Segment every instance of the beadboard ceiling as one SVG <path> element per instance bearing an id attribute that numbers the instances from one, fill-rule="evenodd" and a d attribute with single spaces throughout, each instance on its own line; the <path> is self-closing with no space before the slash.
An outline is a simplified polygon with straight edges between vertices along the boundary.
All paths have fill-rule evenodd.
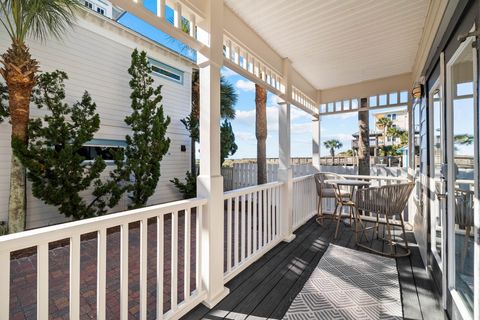
<path id="1" fill-rule="evenodd" d="M 251 27 L 274 49 L 281 55 L 290 59 L 296 69 L 313 85 L 318 89 L 325 89 L 411 72 L 421 37 L 430 0 L 240 0 L 225 0 L 226 4 Z"/>

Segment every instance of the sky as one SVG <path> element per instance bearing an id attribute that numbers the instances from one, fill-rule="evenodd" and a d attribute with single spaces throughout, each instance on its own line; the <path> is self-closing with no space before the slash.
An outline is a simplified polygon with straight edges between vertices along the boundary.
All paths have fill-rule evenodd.
<path id="1" fill-rule="evenodd" d="M 254 83 L 223 66 L 221 73 L 235 88 L 238 94 L 238 101 L 235 107 L 236 111 L 236 117 L 232 122 L 232 126 L 238 147 L 237 153 L 230 157 L 231 159 L 256 158 L 255 117 L 255 90 Z M 358 120 L 356 112 L 336 115 L 323 116 L 321 123 L 321 155 L 329 156 L 329 151 L 324 147 L 323 142 L 330 139 L 337 139 L 344 145 L 337 152 L 345 151 L 351 148 L 352 134 L 358 131 Z M 291 157 L 312 157 L 312 116 L 302 110 L 292 106 L 291 111 Z M 120 18 L 118 22 L 175 51 L 194 61 L 196 60 L 195 52 L 176 40 L 131 14 L 127 13 Z M 278 128 L 278 99 L 273 93 L 268 93 L 267 102 L 267 126 L 268 130 L 267 141 L 267 157 L 277 158 L 279 153 Z M 156 0 L 145 0 L 144 5 L 151 11 L 156 12 Z M 173 10 L 167 7 L 166 14 L 167 21 L 173 22 Z M 370 114 L 370 123 L 372 129 L 373 114 Z"/>

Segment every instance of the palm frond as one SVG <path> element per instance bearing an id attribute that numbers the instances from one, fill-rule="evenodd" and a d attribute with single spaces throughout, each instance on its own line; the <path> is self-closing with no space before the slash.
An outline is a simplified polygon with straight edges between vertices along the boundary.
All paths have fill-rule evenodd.
<path id="1" fill-rule="evenodd" d="M 80 2 L 76 0 L 0 0 L 2 5 L 2 24 L 9 34 L 13 42 L 23 42 L 28 35 L 43 41 L 50 36 L 60 38 L 64 33 L 67 27 L 71 26 L 75 21 L 75 10 L 80 6 Z"/>

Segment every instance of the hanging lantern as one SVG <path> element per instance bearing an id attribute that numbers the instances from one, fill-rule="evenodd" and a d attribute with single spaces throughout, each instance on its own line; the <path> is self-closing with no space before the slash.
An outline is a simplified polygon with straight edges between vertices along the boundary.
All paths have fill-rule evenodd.
<path id="1" fill-rule="evenodd" d="M 418 83 L 416 83 L 411 92 L 413 99 L 420 99 L 423 95 L 424 90 L 424 86 L 422 84 Z"/>

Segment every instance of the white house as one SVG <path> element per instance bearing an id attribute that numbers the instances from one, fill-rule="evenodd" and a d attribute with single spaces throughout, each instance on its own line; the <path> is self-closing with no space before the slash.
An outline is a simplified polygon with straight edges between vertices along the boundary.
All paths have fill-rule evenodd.
<path id="1" fill-rule="evenodd" d="M 47 44 L 34 40 L 28 40 L 33 57 L 39 61 L 42 71 L 52 71 L 59 68 L 70 76 L 66 83 L 67 102 L 72 103 L 80 99 L 85 89 L 89 92 L 97 105 L 97 110 L 101 119 L 101 126 L 98 132 L 85 151 L 91 153 L 99 152 L 94 147 L 111 147 L 124 145 L 125 135 L 130 132 L 123 120 L 130 112 L 130 94 L 128 69 L 130 65 L 130 53 L 136 48 L 147 52 L 154 69 L 155 83 L 163 85 L 162 91 L 165 114 L 172 118 L 167 132 L 171 140 L 170 150 L 161 163 L 161 176 L 156 192 L 150 199 L 150 205 L 177 200 L 182 197 L 169 180 L 175 177 L 183 177 L 190 166 L 190 140 L 187 132 L 180 120 L 188 115 L 191 109 L 191 82 L 192 62 L 169 49 L 164 48 L 110 19 L 112 15 L 112 6 L 101 0 L 88 0 L 85 5 L 92 4 L 91 10 L 81 10 L 75 27 L 64 36 L 62 40 L 49 39 Z M 8 209 L 10 160 L 11 156 L 10 139 L 10 125 L 3 122 L 0 126 L 0 221 L 7 221 Z M 29 192 L 27 203 L 27 228 L 32 228 L 59 223 L 66 220 L 54 207 L 48 206 L 36 198 Z M 10 42 L 3 28 L 0 33 L 0 51 L 4 52 Z M 32 107 L 31 117 L 41 116 L 43 112 Z M 118 210 L 126 209 L 125 198 L 118 206 Z"/>

